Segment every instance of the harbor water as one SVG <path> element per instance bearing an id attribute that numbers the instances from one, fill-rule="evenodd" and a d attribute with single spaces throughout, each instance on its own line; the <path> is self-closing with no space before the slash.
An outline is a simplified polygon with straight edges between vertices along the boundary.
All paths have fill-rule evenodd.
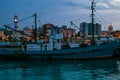
<path id="1" fill-rule="evenodd" d="M 0 60 L 0 80 L 120 80 L 120 60 L 118 59 L 106 59 L 102 60 L 56 60 L 52 61 L 34 60 L 15 60 Z"/>

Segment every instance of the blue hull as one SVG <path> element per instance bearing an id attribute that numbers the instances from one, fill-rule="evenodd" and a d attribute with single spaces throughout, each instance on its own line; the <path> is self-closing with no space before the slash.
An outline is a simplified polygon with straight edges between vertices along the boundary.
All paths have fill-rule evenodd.
<path id="1" fill-rule="evenodd" d="M 24 53 L 25 53 L 27 57 L 25 58 L 32 59 L 88 59 L 103 58 L 108 58 L 113 56 L 114 54 L 114 50 L 118 47 L 119 43 L 117 42 L 109 42 L 111 43 L 104 44 L 97 46 L 95 46 L 82 47 L 74 48 L 60 50 L 46 51 L 24 51 Z"/>
<path id="2" fill-rule="evenodd" d="M 70 48 L 61 50 L 45 51 L 24 51 L 18 50 L 20 51 L 16 50 L 9 50 L 1 49 L 0 52 L 1 57 L 4 58 L 15 59 L 13 58 L 18 59 L 22 59 L 20 58 L 25 59 L 93 59 L 104 58 L 108 58 L 113 56 L 114 54 L 114 50 L 118 47 L 119 43 L 120 42 L 109 42 L 111 43 L 104 44 L 97 46 L 80 47 L 76 48 Z"/>

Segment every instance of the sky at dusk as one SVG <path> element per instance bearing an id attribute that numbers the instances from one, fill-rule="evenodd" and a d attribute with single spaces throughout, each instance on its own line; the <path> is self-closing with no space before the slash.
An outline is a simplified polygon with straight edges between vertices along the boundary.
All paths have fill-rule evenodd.
<path id="1" fill-rule="evenodd" d="M 37 13 L 38 16 L 41 21 L 41 24 L 50 23 L 51 23 L 58 26 L 66 25 L 73 28 L 75 28 L 70 25 L 70 21 L 73 21 L 78 27 L 79 25 L 79 23 L 86 21 L 86 22 L 90 22 L 91 6 L 90 8 L 91 2 L 93 0 L 0 0 L 0 27 L 4 27 L 1 25 L 7 24 L 11 24 L 12 27 L 13 25 L 13 21 L 14 15 L 18 15 L 19 19 L 20 20 L 30 16 L 34 14 L 35 13 Z M 120 0 L 95 0 L 96 5 L 95 10 L 96 8 L 95 17 L 95 22 L 98 23 L 102 24 L 102 29 L 107 29 L 107 25 L 108 27 L 109 23 L 112 23 L 114 30 L 120 29 Z M 19 22 L 19 27 L 22 28 L 26 26 L 30 26 L 34 25 L 34 20 L 35 19 L 31 18 L 24 21 Z M 40 26 L 40 23 L 38 23 L 38 26 Z"/>

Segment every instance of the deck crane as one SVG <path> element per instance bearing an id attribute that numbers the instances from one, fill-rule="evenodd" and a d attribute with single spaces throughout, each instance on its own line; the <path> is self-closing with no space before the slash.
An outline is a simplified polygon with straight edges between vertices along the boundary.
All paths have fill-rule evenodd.
<path id="1" fill-rule="evenodd" d="M 33 37 L 32 38 L 34 37 L 27 34 L 24 33 L 24 32 L 17 30 L 13 28 L 8 25 L 3 25 L 4 27 L 12 30 L 21 34 L 25 35 L 29 37 Z"/>
<path id="2" fill-rule="evenodd" d="M 75 27 L 79 30 L 81 29 L 76 25 L 72 22 L 74 21 L 70 21 L 70 24 Z"/>
<path id="3" fill-rule="evenodd" d="M 79 32 L 82 32 L 84 35 L 84 32 L 76 25 L 72 22 L 74 21 L 70 21 L 70 24 L 79 30 Z M 84 38 L 85 36 L 85 35 L 82 37 Z M 80 35 L 80 33 L 78 34 Z"/>
<path id="4" fill-rule="evenodd" d="M 27 18 L 24 19 L 27 19 L 31 17 L 34 17 L 35 21 L 35 26 L 34 24 L 35 27 L 33 33 L 34 31 L 33 35 L 34 34 L 33 36 L 26 34 L 24 32 L 17 30 L 13 28 L 8 25 L 3 25 L 4 27 L 12 30 L 19 33 L 27 36 L 30 37 L 35 40 L 35 44 L 37 41 L 37 17 L 36 13 L 31 16 Z"/>

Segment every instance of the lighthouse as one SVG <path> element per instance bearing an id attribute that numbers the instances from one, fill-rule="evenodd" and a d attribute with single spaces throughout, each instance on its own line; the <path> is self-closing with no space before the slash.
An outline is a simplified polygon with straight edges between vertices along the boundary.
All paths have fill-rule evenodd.
<path id="1" fill-rule="evenodd" d="M 17 30 L 18 30 L 18 16 L 16 14 L 14 17 L 14 29 Z"/>
<path id="2" fill-rule="evenodd" d="M 16 40 L 20 39 L 17 37 L 19 37 L 18 32 L 15 32 L 18 31 L 18 16 L 16 14 L 14 17 L 14 30 L 17 30 L 15 31 L 13 33 L 13 38 Z"/>

